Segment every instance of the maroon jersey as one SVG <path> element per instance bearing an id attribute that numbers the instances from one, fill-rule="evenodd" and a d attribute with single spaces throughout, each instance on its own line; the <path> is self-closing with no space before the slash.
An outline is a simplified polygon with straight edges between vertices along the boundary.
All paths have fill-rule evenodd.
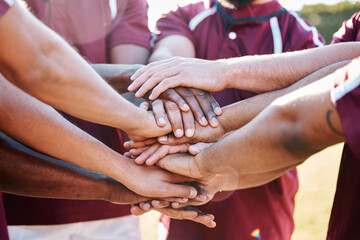
<path id="1" fill-rule="evenodd" d="M 353 41 L 360 41 L 360 12 L 356 12 L 349 20 L 344 21 L 342 27 L 333 35 L 333 39 L 332 43 L 346 42 Z"/>
<path id="2" fill-rule="evenodd" d="M 305 49 L 323 45 L 324 40 L 319 35 L 316 28 L 301 18 L 296 13 L 286 11 L 276 0 L 265 4 L 252 5 L 236 10 L 226 9 L 212 0 L 208 8 L 202 3 L 192 4 L 178 9 L 163 16 L 157 23 L 158 37 L 157 42 L 168 35 L 182 35 L 191 40 L 196 50 L 196 57 L 211 60 L 257 54 L 268 54 Z M 206 228 L 199 224 L 188 221 L 171 220 L 168 239 L 200 239 L 251 240 L 255 238 L 250 235 L 256 229 L 260 230 L 261 239 L 290 239 L 294 226 L 293 218 L 294 198 L 298 188 L 297 174 L 294 170 L 287 173 L 275 181 L 260 187 L 235 191 L 224 200 L 217 202 L 211 202 L 201 207 L 202 211 L 214 214 L 216 218 L 217 227 L 213 229 Z M 226 90 L 212 94 L 222 107 L 227 105 L 255 95 L 255 93 L 233 89 Z"/>
<path id="3" fill-rule="evenodd" d="M 342 123 L 346 140 L 343 151 L 334 201 L 330 219 L 327 240 L 347 240 L 360 239 L 360 221 L 359 217 L 360 213 L 360 146 L 360 123 L 359 125 L 360 111 L 360 58 L 357 58 L 345 67 L 346 71 L 341 82 L 336 83 L 332 96 L 334 101 Z"/>
<path id="4" fill-rule="evenodd" d="M 145 0 L 73 0 L 26 0 L 29 8 L 40 20 L 58 33 L 85 58 L 92 63 L 108 63 L 108 51 L 113 47 L 119 44 L 136 44 L 150 49 L 150 40 L 151 36 L 147 24 L 147 4 Z M 9 225 L 40 225 L 59 224 L 112 218 L 130 214 L 129 205 L 117 205 L 102 201 L 85 201 L 50 199 L 21 197 L 8 194 L 4 194 L 4 200 Z M 101 141 L 111 148 L 120 153 L 124 152 L 122 140 L 120 139 L 116 129 L 78 119 L 68 115 L 64 116 L 74 124 Z"/>
<path id="5" fill-rule="evenodd" d="M 13 3 L 13 1 L 11 0 L 0 0 L 0 20 L 1 18 Z"/>

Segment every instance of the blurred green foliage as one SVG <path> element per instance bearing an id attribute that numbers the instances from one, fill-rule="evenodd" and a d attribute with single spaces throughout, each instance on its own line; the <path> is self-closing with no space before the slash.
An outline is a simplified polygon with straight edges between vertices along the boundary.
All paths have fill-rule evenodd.
<path id="1" fill-rule="evenodd" d="M 303 17 L 309 21 L 316 26 L 321 35 L 325 38 L 327 45 L 332 41 L 332 36 L 341 26 L 344 20 L 348 19 L 356 12 L 360 11 L 360 2 L 352 3 L 348 1 L 344 1 L 334 5 L 316 4 L 318 5 L 305 5 L 299 13 Z"/>

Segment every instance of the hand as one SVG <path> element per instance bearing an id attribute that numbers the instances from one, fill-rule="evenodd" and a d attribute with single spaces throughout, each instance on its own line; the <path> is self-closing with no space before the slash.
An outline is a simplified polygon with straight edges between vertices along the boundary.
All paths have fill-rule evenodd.
<path id="1" fill-rule="evenodd" d="M 173 89 L 168 89 L 160 95 L 160 98 L 169 100 L 177 104 L 177 105 L 181 111 L 186 112 L 190 109 L 198 123 L 202 126 L 206 126 L 209 122 L 212 127 L 217 127 L 219 123 L 216 117 L 222 114 L 222 110 L 218 104 L 209 92 L 204 91 L 197 89 L 191 88 L 177 87 Z M 192 136 L 186 135 L 190 138 Z"/>
<path id="2" fill-rule="evenodd" d="M 221 124 L 216 128 L 213 128 L 209 126 L 205 127 L 201 127 L 199 124 L 195 123 L 195 132 L 194 136 L 190 138 L 185 136 L 178 138 L 171 134 L 159 137 L 157 139 L 146 139 L 138 141 L 129 141 L 124 143 L 124 147 L 128 149 L 142 148 L 151 145 L 156 142 L 158 142 L 164 145 L 171 145 L 175 146 L 180 145 L 187 143 L 195 143 L 202 142 L 209 143 L 218 141 L 222 137 L 223 137 L 226 131 Z"/>
<path id="3" fill-rule="evenodd" d="M 155 166 L 138 165 L 134 163 L 131 163 L 128 169 L 128 178 L 125 178 L 122 183 L 128 188 L 138 194 L 144 196 L 153 198 L 164 198 L 168 197 L 183 198 L 195 198 L 198 193 L 194 187 L 178 183 L 191 182 L 195 180 L 191 178 L 171 173 L 160 168 Z M 133 161 L 129 159 L 129 161 Z"/>
<path id="4" fill-rule="evenodd" d="M 175 154 L 169 155 L 157 162 L 157 166 L 158 166 L 170 172 L 196 179 L 203 179 L 212 178 L 213 176 L 205 172 L 202 172 L 202 169 L 200 169 L 195 161 L 195 158 L 189 154 L 183 153 L 179 153 Z"/>
<path id="5" fill-rule="evenodd" d="M 146 105 L 146 103 L 142 103 L 139 108 L 141 109 L 143 118 L 136 120 L 140 123 L 134 129 L 126 131 L 130 139 L 137 141 L 144 141 L 147 139 L 157 137 L 171 132 L 171 127 L 167 120 L 165 124 L 165 125 L 161 127 L 158 126 L 155 119 L 154 115 L 152 111 L 147 111 L 148 106 L 144 106 Z"/>
<path id="6" fill-rule="evenodd" d="M 176 153 L 183 152 L 183 153 L 188 152 L 193 155 L 195 155 L 205 148 L 209 147 L 213 143 L 203 143 L 201 142 L 190 146 L 189 144 L 183 144 L 171 146 L 172 145 L 163 145 L 159 143 L 155 143 L 151 146 L 143 147 L 132 149 L 129 152 L 129 156 L 135 159 L 135 163 L 139 164 L 154 165 L 158 161 L 168 155 Z"/>
<path id="7" fill-rule="evenodd" d="M 186 207 L 181 209 L 165 208 L 159 207 L 161 208 L 152 208 L 172 218 L 182 220 L 192 220 L 192 221 L 200 223 L 210 228 L 213 228 L 217 225 L 214 221 L 214 216 L 211 214 L 205 214 L 199 210 L 193 207 L 189 206 Z M 150 210 L 152 209 L 147 209 L 143 210 L 140 206 L 134 205 L 133 205 L 131 209 L 131 213 L 138 216 L 143 214 Z"/>
<path id="8" fill-rule="evenodd" d="M 151 63 L 137 71 L 130 79 L 134 81 L 128 88 L 129 91 L 134 91 L 138 90 L 136 93 L 136 97 L 142 97 L 149 91 L 153 89 L 149 99 L 154 100 L 159 97 L 161 93 L 170 88 L 174 88 L 178 86 L 189 87 L 210 91 L 219 91 L 224 89 L 227 87 L 227 83 L 221 79 L 221 71 L 220 62 L 190 58 L 175 57 L 173 58 Z"/>

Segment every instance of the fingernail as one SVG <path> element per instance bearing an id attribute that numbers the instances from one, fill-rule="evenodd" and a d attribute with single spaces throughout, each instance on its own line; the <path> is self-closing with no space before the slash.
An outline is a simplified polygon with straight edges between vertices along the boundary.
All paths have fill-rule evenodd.
<path id="1" fill-rule="evenodd" d="M 188 198 L 184 198 L 182 199 L 181 200 L 182 203 L 187 203 L 188 202 Z"/>
<path id="2" fill-rule="evenodd" d="M 219 124 L 219 120 L 218 122 L 217 118 L 212 118 L 211 123 L 212 121 L 212 125 L 217 126 Z"/>
<path id="3" fill-rule="evenodd" d="M 216 107 L 214 111 L 216 113 L 214 114 L 221 115 L 222 111 L 220 107 Z"/>
<path id="4" fill-rule="evenodd" d="M 197 193 L 197 191 L 195 189 L 191 188 L 190 195 L 191 199 L 192 198 L 196 197 Z"/>
<path id="5" fill-rule="evenodd" d="M 153 200 L 152 203 L 154 205 L 159 205 L 160 203 L 161 202 L 157 200 Z"/>
<path id="6" fill-rule="evenodd" d="M 197 147 L 191 146 L 192 149 L 196 154 L 199 153 L 199 149 Z"/>
<path id="7" fill-rule="evenodd" d="M 149 203 L 145 203 L 144 206 L 144 208 L 148 210 L 148 209 L 152 208 L 151 207 Z"/>
<path id="8" fill-rule="evenodd" d="M 192 137 L 194 133 L 195 132 L 191 129 L 187 129 L 186 132 L 186 136 L 188 137 Z"/>
<path id="9" fill-rule="evenodd" d="M 132 91 L 133 85 L 134 84 L 132 84 L 128 86 L 128 91 Z"/>
<path id="10" fill-rule="evenodd" d="M 201 123 L 205 125 L 208 123 L 205 117 L 202 117 L 201 119 Z"/>
<path id="11" fill-rule="evenodd" d="M 179 208 L 180 204 L 176 202 L 173 202 L 172 205 L 173 208 Z"/>
<path id="12" fill-rule="evenodd" d="M 164 118 L 162 117 L 161 116 L 158 120 L 159 124 L 164 125 L 166 124 L 166 122 Z"/>
<path id="13" fill-rule="evenodd" d="M 163 136 L 159 138 L 159 141 L 165 142 L 169 139 L 168 138 L 167 136 Z"/>
<path id="14" fill-rule="evenodd" d="M 175 136 L 178 137 L 182 137 L 183 135 L 183 130 L 179 129 L 178 128 L 175 132 Z"/>
<path id="15" fill-rule="evenodd" d="M 189 105 L 185 104 L 183 106 L 184 111 L 186 111 L 190 110 L 190 109 Z"/>
<path id="16" fill-rule="evenodd" d="M 155 100 L 153 98 L 153 94 L 151 94 L 150 93 L 149 100 Z"/>
<path id="17" fill-rule="evenodd" d="M 140 93 L 138 92 L 136 92 L 135 95 L 135 97 L 139 98 Z M 130 89 L 129 91 L 131 91 Z"/>

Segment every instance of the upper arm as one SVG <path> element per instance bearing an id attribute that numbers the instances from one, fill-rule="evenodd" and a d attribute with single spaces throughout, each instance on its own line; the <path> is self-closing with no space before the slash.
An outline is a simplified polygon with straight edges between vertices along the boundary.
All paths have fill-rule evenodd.
<path id="1" fill-rule="evenodd" d="M 116 64 L 146 64 L 148 60 L 150 52 L 150 50 L 144 47 L 138 45 L 132 44 L 121 44 L 114 47 L 110 50 L 110 53 L 111 63 Z"/>
<path id="2" fill-rule="evenodd" d="M 169 58 L 176 56 L 187 57 L 196 57 L 195 48 L 192 42 L 192 41 L 185 36 L 181 35 L 170 35 L 166 37 L 165 37 L 156 43 L 152 54 L 148 62 L 152 62 L 161 60 Z"/>
<path id="3" fill-rule="evenodd" d="M 280 134 L 280 143 L 285 150 L 296 158 L 302 160 L 308 157 L 314 153 L 334 144 L 345 141 L 343 130 L 339 115 L 331 99 L 331 92 L 335 79 L 343 77 L 342 71 L 340 70 L 306 86 L 292 92 L 276 100 L 270 107 L 275 107 L 275 119 L 279 119 L 278 125 L 283 134 Z"/>

